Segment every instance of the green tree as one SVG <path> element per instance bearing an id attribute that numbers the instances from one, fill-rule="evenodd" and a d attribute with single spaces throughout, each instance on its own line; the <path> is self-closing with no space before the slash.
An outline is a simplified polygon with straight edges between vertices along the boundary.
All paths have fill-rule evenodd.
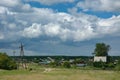
<path id="1" fill-rule="evenodd" d="M 14 63 L 16 62 L 12 60 L 14 59 L 12 59 L 5 53 L 0 52 L 0 69 L 5 69 L 10 70 L 18 68 L 17 67 L 16 63 Z"/>
<path id="2" fill-rule="evenodd" d="M 108 52 L 110 49 L 110 45 L 106 45 L 105 43 L 96 43 L 96 47 L 93 54 L 96 56 L 108 56 Z"/>

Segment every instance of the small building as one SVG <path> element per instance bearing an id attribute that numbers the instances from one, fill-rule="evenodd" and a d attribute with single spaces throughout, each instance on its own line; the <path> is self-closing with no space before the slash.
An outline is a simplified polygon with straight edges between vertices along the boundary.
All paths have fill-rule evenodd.
<path id="1" fill-rule="evenodd" d="M 103 62 L 107 62 L 107 56 L 94 56 L 94 62 L 98 62 L 102 61 Z"/>

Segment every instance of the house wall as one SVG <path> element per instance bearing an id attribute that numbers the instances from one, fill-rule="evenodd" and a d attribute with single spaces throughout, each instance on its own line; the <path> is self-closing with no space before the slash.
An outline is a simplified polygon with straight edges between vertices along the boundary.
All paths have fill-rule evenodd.
<path id="1" fill-rule="evenodd" d="M 94 62 L 98 62 L 102 61 L 103 62 L 107 62 L 107 57 L 105 56 L 106 57 L 100 56 L 99 57 L 97 56 L 94 57 Z"/>

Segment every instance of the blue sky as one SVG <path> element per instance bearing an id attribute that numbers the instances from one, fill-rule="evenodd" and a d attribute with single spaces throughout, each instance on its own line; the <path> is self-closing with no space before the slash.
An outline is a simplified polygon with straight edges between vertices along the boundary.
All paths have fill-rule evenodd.
<path id="1" fill-rule="evenodd" d="M 25 48 L 25 55 L 59 55 L 80 56 L 90 56 L 93 54 L 90 54 L 94 51 L 95 45 L 95 44 L 99 42 L 103 42 L 111 46 L 111 51 L 110 49 L 109 55 L 120 55 L 120 48 L 119 50 L 120 44 L 120 4 L 119 6 L 120 2 L 119 0 L 2 0 L 0 3 L 0 51 L 5 52 L 9 55 L 13 55 L 13 51 L 15 50 L 16 51 L 16 55 L 20 55 L 19 46 L 21 42 L 24 44 Z"/>

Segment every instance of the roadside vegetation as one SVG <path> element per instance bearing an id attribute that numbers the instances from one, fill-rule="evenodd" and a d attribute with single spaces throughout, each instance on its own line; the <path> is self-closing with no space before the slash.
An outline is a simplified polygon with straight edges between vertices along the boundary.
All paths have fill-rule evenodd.
<path id="1" fill-rule="evenodd" d="M 4 69 L 8 70 L 17 69 L 17 65 L 15 61 L 5 53 L 0 52 L 0 69 Z"/>

